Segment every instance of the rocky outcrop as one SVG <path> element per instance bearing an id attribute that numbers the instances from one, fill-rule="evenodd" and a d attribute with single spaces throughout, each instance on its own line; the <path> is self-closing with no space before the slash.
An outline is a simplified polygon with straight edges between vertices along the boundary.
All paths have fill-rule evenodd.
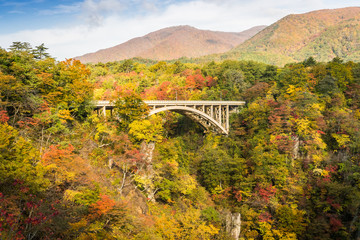
<path id="1" fill-rule="evenodd" d="M 133 184 L 125 186 L 122 190 L 122 195 L 123 197 L 136 212 L 140 214 L 148 214 L 149 210 L 147 203 L 147 200 L 143 193 L 137 188 L 133 186 Z"/>
<path id="2" fill-rule="evenodd" d="M 142 142 L 140 147 L 140 151 L 143 156 L 143 159 L 146 164 L 146 167 L 144 173 L 141 177 L 144 185 L 144 191 L 147 196 L 149 201 L 155 202 L 155 194 L 157 190 L 154 187 L 152 183 L 153 182 L 154 172 L 152 162 L 153 158 L 153 154 L 155 147 L 155 142 L 151 142 L 147 143 L 146 142 Z"/>
<path id="3" fill-rule="evenodd" d="M 155 148 L 155 142 L 151 142 L 147 143 L 146 142 L 142 142 L 140 147 L 140 151 L 143 156 L 144 161 L 149 165 L 151 165 L 153 157 L 153 152 Z"/>
<path id="4" fill-rule="evenodd" d="M 238 240 L 240 235 L 241 229 L 241 214 L 239 213 L 235 213 L 227 212 L 226 215 L 226 231 L 231 235 L 234 240 Z"/>

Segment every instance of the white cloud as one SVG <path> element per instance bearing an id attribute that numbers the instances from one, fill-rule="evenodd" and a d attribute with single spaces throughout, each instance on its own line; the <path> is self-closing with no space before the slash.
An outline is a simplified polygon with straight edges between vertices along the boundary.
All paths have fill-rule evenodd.
<path id="1" fill-rule="evenodd" d="M 166 27 L 180 25 L 190 25 L 202 29 L 239 32 L 258 25 L 269 25 L 289 14 L 296 13 L 301 13 L 324 8 L 335 8 L 355 5 L 356 0 L 351 0 L 345 5 L 344 1 L 308 0 L 278 0 L 274 1 L 268 0 L 256 0 L 252 1 L 238 0 L 200 0 L 177 2 L 173 0 L 163 1 L 137 0 L 84 0 L 79 7 L 81 14 L 86 20 L 81 24 L 62 28 L 58 27 L 33 31 L 23 31 L 12 34 L 0 34 L 0 46 L 9 47 L 13 41 L 24 41 L 29 42 L 34 46 L 44 43 L 49 49 L 50 54 L 60 60 L 85 54 L 122 43 L 132 38 L 142 36 L 150 32 Z M 63 7 L 63 11 L 75 9 Z M 88 24 L 96 27 L 90 28 Z M 133 9 L 134 5 L 138 9 Z"/>
<path id="2" fill-rule="evenodd" d="M 8 12 L 10 14 L 22 14 L 25 12 L 17 10 L 13 10 Z"/>
<path id="3" fill-rule="evenodd" d="M 98 26 L 102 24 L 103 22 L 104 16 L 106 16 L 110 13 L 111 14 L 112 13 L 119 12 L 124 9 L 125 5 L 122 1 L 116 0 L 85 0 L 81 5 L 83 13 L 83 15 L 85 19 L 90 26 Z"/>
<path id="4" fill-rule="evenodd" d="M 40 9 L 39 14 L 46 15 L 66 14 L 71 13 L 75 13 L 79 12 L 81 8 L 81 4 L 79 3 L 75 3 L 71 5 L 59 5 L 57 6 L 53 9 L 47 9 L 41 10 Z"/>

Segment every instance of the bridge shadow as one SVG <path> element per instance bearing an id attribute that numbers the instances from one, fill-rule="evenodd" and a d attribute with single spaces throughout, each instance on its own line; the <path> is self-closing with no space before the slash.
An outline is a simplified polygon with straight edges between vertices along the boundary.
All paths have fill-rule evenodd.
<path id="1" fill-rule="evenodd" d="M 204 128 L 200 124 L 196 122 L 192 119 L 184 115 L 177 113 L 172 113 L 173 116 L 174 114 L 175 121 L 168 121 L 164 123 L 164 127 L 167 132 L 169 137 L 173 137 L 182 136 L 190 134 L 194 134 L 204 136 L 206 133 Z"/>

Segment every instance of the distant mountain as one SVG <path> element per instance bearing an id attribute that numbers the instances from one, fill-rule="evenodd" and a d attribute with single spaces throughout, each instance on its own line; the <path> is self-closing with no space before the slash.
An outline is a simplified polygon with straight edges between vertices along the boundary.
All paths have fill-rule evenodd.
<path id="1" fill-rule="evenodd" d="M 302 61 L 311 56 L 320 61 L 328 61 L 337 56 L 347 61 L 350 60 L 360 62 L 360 7 L 351 7 L 339 9 L 315 11 L 303 14 L 293 14 L 285 17 L 266 28 L 247 41 L 226 53 L 217 55 L 208 56 L 203 59 L 211 60 L 236 59 L 240 60 L 242 59 L 259 61 L 272 64 L 281 65 L 294 61 Z"/>
<path id="2" fill-rule="evenodd" d="M 162 29 L 148 34 L 142 37 L 135 38 L 116 46 L 98 51 L 94 53 L 89 53 L 75 58 L 85 63 L 93 62 L 91 63 L 115 61 L 137 57 L 159 60 L 170 60 L 185 57 L 191 58 L 210 54 L 226 52 L 245 41 L 266 27 L 267 26 L 258 26 L 242 32 L 238 33 L 201 30 L 188 26 L 176 26 Z"/>

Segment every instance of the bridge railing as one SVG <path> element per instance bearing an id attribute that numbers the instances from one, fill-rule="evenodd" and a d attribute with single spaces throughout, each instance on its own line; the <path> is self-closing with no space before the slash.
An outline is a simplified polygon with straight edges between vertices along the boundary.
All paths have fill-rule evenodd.
<path id="1" fill-rule="evenodd" d="M 174 105 L 185 106 L 202 105 L 206 105 L 208 106 L 212 105 L 233 106 L 238 106 L 245 105 L 245 101 L 207 101 L 197 100 L 193 101 L 179 100 L 146 100 L 143 102 L 150 106 L 159 105 Z M 94 104 L 97 107 L 102 107 L 106 106 L 110 107 L 115 105 L 109 101 L 103 101 L 99 100 L 101 101 L 95 101 Z"/>
<path id="2" fill-rule="evenodd" d="M 190 105 L 225 105 L 234 106 L 245 105 L 245 102 L 243 101 L 207 101 L 197 100 L 193 101 L 179 100 L 145 100 L 144 102 L 149 105 L 179 105 L 183 106 Z"/>

